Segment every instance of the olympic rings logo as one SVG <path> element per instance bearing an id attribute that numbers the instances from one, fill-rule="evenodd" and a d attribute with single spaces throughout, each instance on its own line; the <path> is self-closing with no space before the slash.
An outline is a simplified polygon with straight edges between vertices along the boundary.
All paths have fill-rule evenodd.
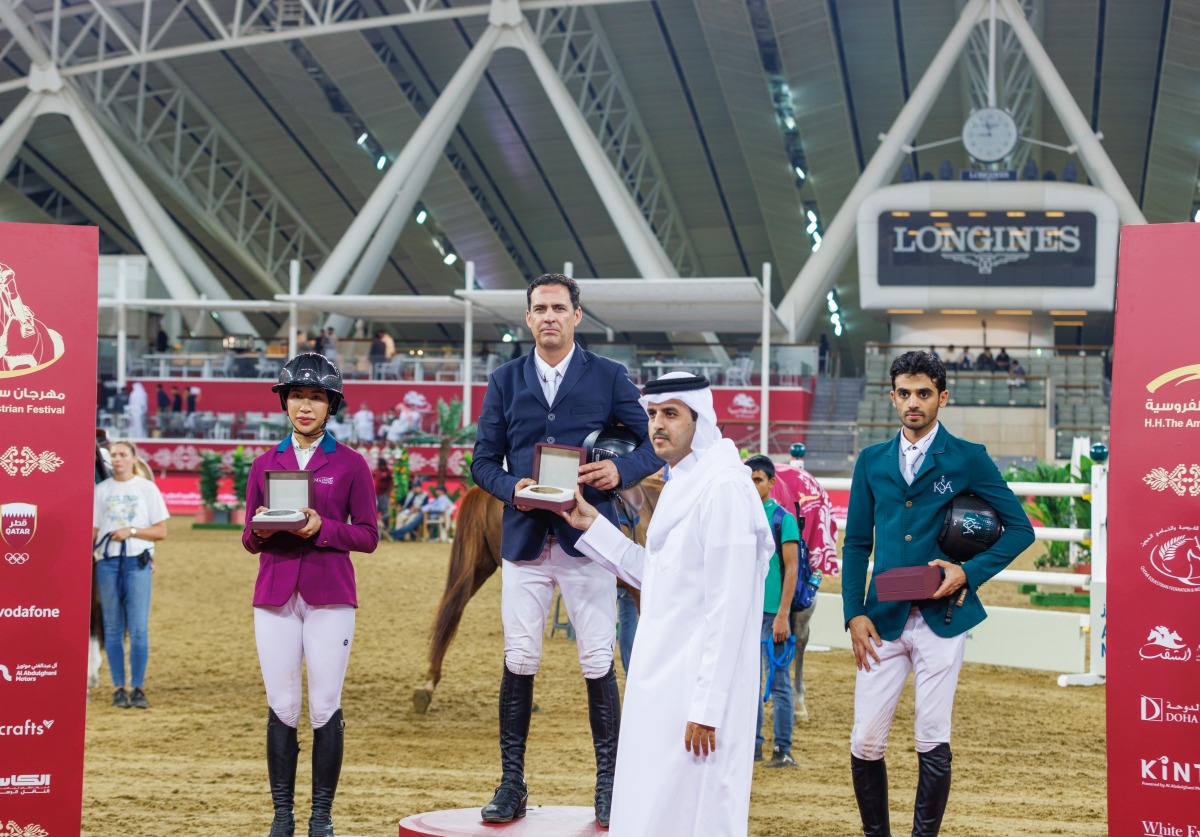
<path id="1" fill-rule="evenodd" d="M 30 556 L 28 553 L 5 553 L 5 560 L 9 563 L 15 565 L 25 564 L 29 560 Z"/>

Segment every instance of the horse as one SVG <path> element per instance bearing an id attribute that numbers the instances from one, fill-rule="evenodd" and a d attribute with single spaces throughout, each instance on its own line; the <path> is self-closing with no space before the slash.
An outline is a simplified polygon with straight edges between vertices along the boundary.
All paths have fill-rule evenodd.
<path id="1" fill-rule="evenodd" d="M 442 664 L 447 650 L 454 637 L 467 603 L 500 566 L 503 502 L 476 486 L 469 489 L 460 503 L 456 533 L 451 552 L 446 585 L 434 619 L 429 648 L 429 667 L 424 685 L 413 692 L 412 699 L 414 711 L 419 714 L 426 713 L 442 674 Z M 625 532 L 640 543 L 645 544 L 645 532 L 663 484 L 661 475 L 651 475 L 633 489 L 617 493 L 618 510 Z"/>

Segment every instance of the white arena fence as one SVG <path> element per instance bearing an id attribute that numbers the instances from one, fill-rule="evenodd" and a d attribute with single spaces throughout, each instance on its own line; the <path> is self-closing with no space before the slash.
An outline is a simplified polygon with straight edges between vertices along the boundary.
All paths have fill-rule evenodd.
<path id="1" fill-rule="evenodd" d="M 1036 540 L 1087 543 L 1092 551 L 1092 576 L 1066 572 L 1013 570 L 1002 570 L 993 581 L 1073 588 L 1082 587 L 1090 591 L 1090 614 L 1020 608 L 988 607 L 988 618 L 969 632 L 965 660 L 1013 667 L 1064 672 L 1058 679 L 1059 686 L 1104 684 L 1105 662 L 1107 491 L 1108 462 L 1094 462 L 1091 483 L 1008 483 L 1017 497 L 1044 496 L 1088 498 L 1091 502 L 1091 529 L 1034 527 Z M 811 622 L 810 646 L 849 649 L 851 641 L 843 623 L 841 599 L 839 594 L 819 593 L 819 604 Z M 850 490 L 850 478 L 817 478 L 826 490 Z M 845 521 L 838 519 L 838 525 L 844 529 Z"/>

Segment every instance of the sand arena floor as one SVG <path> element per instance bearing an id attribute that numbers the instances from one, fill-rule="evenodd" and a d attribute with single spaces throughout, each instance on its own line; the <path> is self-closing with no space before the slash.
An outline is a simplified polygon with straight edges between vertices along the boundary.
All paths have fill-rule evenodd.
<path id="1" fill-rule="evenodd" d="M 147 688 L 150 711 L 112 709 L 107 664 L 101 672 L 102 687 L 92 690 L 87 722 L 83 833 L 87 835 L 263 835 L 271 812 L 264 757 L 265 703 L 254 643 L 250 600 L 258 559 L 243 552 L 235 532 L 191 531 L 189 518 L 176 518 L 159 552 L 151 615 L 151 654 Z M 449 549 L 445 544 L 382 544 L 377 554 L 356 558 L 361 606 L 343 701 L 347 722 L 345 766 L 334 812 L 339 835 L 395 836 L 399 819 L 419 811 L 484 805 L 499 778 L 496 703 L 502 663 L 499 575 L 492 578 L 468 608 L 429 714 L 414 715 L 409 695 L 425 679 L 427 634 L 444 581 Z M 942 833 L 948 837 L 987 835 L 1106 835 L 1104 689 L 1060 689 L 1051 674 L 967 664 L 961 679 L 955 714 L 955 783 Z M 860 833 L 849 777 L 848 753 L 854 667 L 850 652 L 810 653 L 806 664 L 812 722 L 797 726 L 794 751 L 799 767 L 790 771 L 755 769 L 750 834 L 840 837 Z M 590 805 L 594 767 L 584 691 L 573 644 L 561 637 L 546 641 L 526 764 L 532 804 Z M 897 716 L 888 756 L 894 831 L 909 832 L 917 759 L 911 748 L 912 699 L 909 685 Z M 297 806 L 302 829 L 307 815 L 311 731 L 302 726 Z M 984 599 L 999 604 L 1017 604 L 1016 592 L 996 583 Z"/>

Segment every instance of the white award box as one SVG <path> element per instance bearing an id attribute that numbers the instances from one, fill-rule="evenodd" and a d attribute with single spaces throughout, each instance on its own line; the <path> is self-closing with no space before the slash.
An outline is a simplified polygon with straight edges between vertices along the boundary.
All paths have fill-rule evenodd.
<path id="1" fill-rule="evenodd" d="M 251 528 L 262 530 L 297 530 L 303 528 L 309 518 L 300 509 L 314 507 L 312 471 L 269 470 L 265 472 L 264 499 L 267 511 L 256 514 L 251 521 Z"/>
<path id="2" fill-rule="evenodd" d="M 578 470 L 585 460 L 585 449 L 581 447 L 542 443 L 535 445 L 533 477 L 537 482 L 516 493 L 515 501 L 517 505 L 544 509 L 557 512 L 569 510 L 575 506 L 575 492 L 578 482 Z"/>

